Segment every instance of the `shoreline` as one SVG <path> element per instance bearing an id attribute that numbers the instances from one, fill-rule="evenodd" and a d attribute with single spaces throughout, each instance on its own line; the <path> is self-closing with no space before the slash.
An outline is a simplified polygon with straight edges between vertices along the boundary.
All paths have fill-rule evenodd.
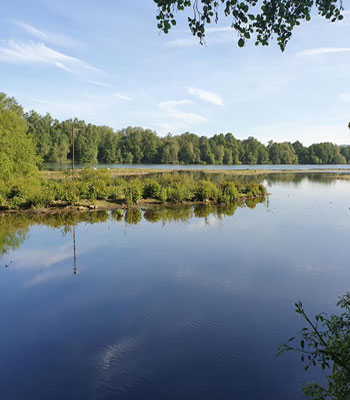
<path id="1" fill-rule="evenodd" d="M 3 215 L 19 214 L 34 215 L 51 215 L 69 213 L 94 212 L 99 211 L 128 210 L 137 208 L 150 209 L 156 206 L 163 207 L 174 207 L 204 205 L 214 205 L 218 207 L 226 207 L 228 204 L 243 203 L 250 200 L 257 200 L 269 197 L 271 193 L 267 193 L 263 195 L 246 196 L 238 198 L 234 202 L 218 204 L 213 201 L 185 201 L 180 203 L 168 202 L 162 203 L 158 201 L 150 199 L 145 200 L 141 200 L 136 204 L 129 206 L 125 203 L 110 202 L 106 200 L 97 200 L 93 202 L 80 202 L 75 205 L 63 205 L 55 207 L 37 208 L 0 210 L 0 217 Z"/>
<path id="2" fill-rule="evenodd" d="M 161 174 L 178 172 L 182 173 L 191 172 L 214 174 L 223 173 L 223 174 L 239 176 L 241 175 L 256 176 L 256 175 L 285 174 L 292 173 L 297 174 L 320 173 L 332 173 L 336 174 L 338 173 L 342 174 L 347 173 L 350 175 L 350 169 L 348 168 L 339 169 L 327 168 L 301 169 L 278 169 L 274 170 L 268 169 L 212 169 L 187 168 L 185 169 L 147 168 L 117 168 L 108 170 L 111 177 L 140 176 L 145 176 L 158 173 Z M 44 178 L 53 179 L 61 179 L 65 177 L 64 171 L 71 171 L 68 169 L 64 170 L 59 170 L 55 171 L 47 170 L 41 170 L 40 173 Z M 75 174 L 80 172 L 84 169 L 75 169 Z M 98 170 L 103 170 L 103 168 L 98 168 Z"/>

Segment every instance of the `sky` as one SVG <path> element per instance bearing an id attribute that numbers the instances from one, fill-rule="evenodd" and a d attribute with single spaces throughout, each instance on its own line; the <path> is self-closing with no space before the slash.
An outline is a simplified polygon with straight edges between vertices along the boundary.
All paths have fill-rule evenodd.
<path id="1" fill-rule="evenodd" d="M 53 117 L 62 120 L 74 117 L 99 125 L 107 125 L 117 130 L 130 126 L 140 126 L 153 129 L 161 136 L 189 131 L 210 137 L 215 134 L 231 132 L 240 140 L 252 135 L 264 143 L 299 140 L 304 144 L 328 141 L 339 144 L 350 144 L 350 131 L 347 127 L 350 117 L 350 8 L 345 11 L 344 20 L 333 24 L 317 16 L 297 28 L 285 52 L 281 52 L 274 41 L 269 47 L 254 46 L 253 41 L 242 48 L 237 47 L 237 35 L 230 27 L 230 19 L 224 18 L 208 28 L 206 45 L 202 46 L 192 36 L 186 23 L 188 14 L 179 13 L 177 17 L 178 25 L 167 35 L 159 33 L 156 24 L 157 9 L 153 0 L 11 0 L 0 3 L 0 90 L 16 98 L 26 111 L 34 109 L 42 114 L 50 113 Z"/>

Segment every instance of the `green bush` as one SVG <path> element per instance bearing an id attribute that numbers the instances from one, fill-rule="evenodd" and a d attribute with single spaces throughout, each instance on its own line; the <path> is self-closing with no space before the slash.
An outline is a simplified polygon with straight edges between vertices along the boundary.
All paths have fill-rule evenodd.
<path id="1" fill-rule="evenodd" d="M 161 189 L 161 188 L 160 184 L 156 181 L 152 179 L 146 179 L 145 181 L 144 179 L 143 193 L 142 197 L 146 199 L 147 198 L 154 199 L 158 199 L 160 195 Z"/>
<path id="2" fill-rule="evenodd" d="M 158 200 L 162 203 L 165 203 L 167 200 L 168 193 L 167 195 L 167 189 L 163 187 L 162 187 L 160 191 L 159 195 L 157 199 Z"/>
<path id="3" fill-rule="evenodd" d="M 223 197 L 226 201 L 225 202 L 231 202 L 236 201 L 239 195 L 237 188 L 234 183 L 230 182 L 226 182 L 221 185 L 221 192 Z"/>
<path id="4" fill-rule="evenodd" d="M 140 180 L 136 179 L 130 181 L 125 189 L 124 193 L 126 201 L 126 202 L 129 206 L 133 204 L 136 204 L 142 197 L 143 190 L 143 186 Z"/>
<path id="5" fill-rule="evenodd" d="M 187 187 L 183 185 L 177 184 L 175 184 L 167 189 L 167 200 L 173 203 L 181 203 L 187 200 L 188 198 L 189 191 Z"/>
<path id="6" fill-rule="evenodd" d="M 197 201 L 202 201 L 200 202 L 211 200 L 217 200 L 219 193 L 218 188 L 211 182 L 202 180 L 197 183 L 194 190 L 194 200 Z"/>

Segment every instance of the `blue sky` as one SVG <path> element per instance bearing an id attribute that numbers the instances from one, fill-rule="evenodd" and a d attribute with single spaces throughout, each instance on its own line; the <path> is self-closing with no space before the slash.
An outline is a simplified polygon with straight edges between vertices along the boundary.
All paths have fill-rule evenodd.
<path id="1" fill-rule="evenodd" d="M 201 46 L 192 37 L 186 25 L 186 15 L 178 14 L 178 26 L 167 35 L 160 34 L 156 27 L 156 7 L 152 0 L 60 0 L 14 0 L 0 3 L 0 90 L 16 97 L 26 110 L 34 109 L 43 114 L 49 112 L 54 118 L 65 119 L 75 116 L 88 122 L 109 126 L 118 129 L 128 126 L 141 126 L 154 129 L 162 136 L 170 132 L 175 134 L 190 131 L 202 135 L 231 132 L 239 139 L 252 135 L 265 143 L 270 140 L 281 141 L 298 139 L 307 145 L 313 142 L 329 141 L 340 144 L 350 144 L 350 132 L 347 125 L 350 120 L 350 14 L 346 12 L 343 21 L 333 24 L 317 17 L 297 29 L 285 52 L 281 53 L 275 43 L 263 48 L 250 43 L 243 49 L 236 47 L 237 35 L 230 28 L 230 21 L 224 19 L 209 29 L 206 46 Z"/>

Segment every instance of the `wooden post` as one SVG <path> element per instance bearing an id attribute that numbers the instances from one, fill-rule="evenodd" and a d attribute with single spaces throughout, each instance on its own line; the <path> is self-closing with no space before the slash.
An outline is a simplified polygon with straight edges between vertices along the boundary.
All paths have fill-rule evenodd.
<path id="1" fill-rule="evenodd" d="M 74 139 L 74 128 L 72 125 L 72 178 L 74 181 L 74 170 L 75 156 Z"/>

